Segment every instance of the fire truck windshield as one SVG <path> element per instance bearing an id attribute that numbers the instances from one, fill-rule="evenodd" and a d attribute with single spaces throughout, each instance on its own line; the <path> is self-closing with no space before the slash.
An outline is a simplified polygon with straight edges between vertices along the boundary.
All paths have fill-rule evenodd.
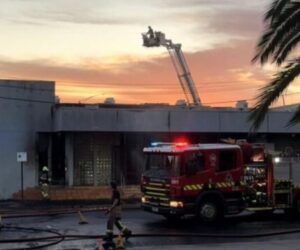
<path id="1" fill-rule="evenodd" d="M 162 175 L 170 177 L 171 176 L 178 176 L 181 174 L 180 167 L 180 162 L 181 156 L 177 155 L 159 154 L 149 154 L 147 160 L 147 170 L 151 171 L 152 172 L 160 173 Z"/>

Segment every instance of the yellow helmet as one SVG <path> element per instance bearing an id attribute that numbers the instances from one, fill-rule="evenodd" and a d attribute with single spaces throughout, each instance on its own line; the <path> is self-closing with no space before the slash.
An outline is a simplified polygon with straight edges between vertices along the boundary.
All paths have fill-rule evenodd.
<path id="1" fill-rule="evenodd" d="M 43 166 L 42 171 L 49 171 L 47 166 Z"/>

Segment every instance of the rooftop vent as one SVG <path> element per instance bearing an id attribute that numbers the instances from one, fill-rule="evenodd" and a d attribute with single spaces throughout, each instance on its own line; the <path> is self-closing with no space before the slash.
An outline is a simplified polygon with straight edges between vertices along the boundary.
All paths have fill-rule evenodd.
<path id="1" fill-rule="evenodd" d="M 113 97 L 109 97 L 105 99 L 104 104 L 108 104 L 112 105 L 116 103 L 114 98 Z"/>
<path id="2" fill-rule="evenodd" d="M 60 103 L 60 99 L 59 96 L 55 96 L 55 103 L 58 104 Z"/>
<path id="3" fill-rule="evenodd" d="M 238 102 L 237 100 L 236 107 L 237 109 L 243 111 L 249 110 L 248 109 L 248 102 L 245 100 L 239 100 Z"/>
<path id="4" fill-rule="evenodd" d="M 185 100 L 181 99 L 180 99 L 176 101 L 176 106 L 185 107 L 187 106 L 187 104 Z"/>

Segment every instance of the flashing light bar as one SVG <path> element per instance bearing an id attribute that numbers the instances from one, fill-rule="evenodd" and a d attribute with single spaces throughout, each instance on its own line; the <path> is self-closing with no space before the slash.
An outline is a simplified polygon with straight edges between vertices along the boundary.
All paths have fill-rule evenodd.
<path id="1" fill-rule="evenodd" d="M 170 143 L 156 142 L 152 142 L 151 145 L 152 147 L 163 146 L 170 146 L 183 147 L 188 145 L 188 143 L 186 142 L 180 142 Z"/>
<path id="2" fill-rule="evenodd" d="M 160 142 L 152 142 L 151 145 L 153 147 L 159 146 L 163 144 Z"/>

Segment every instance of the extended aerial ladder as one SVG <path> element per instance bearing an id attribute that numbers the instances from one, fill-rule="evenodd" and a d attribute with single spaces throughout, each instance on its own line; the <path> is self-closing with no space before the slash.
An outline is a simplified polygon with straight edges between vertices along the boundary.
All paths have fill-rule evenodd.
<path id="1" fill-rule="evenodd" d="M 174 66 L 188 105 L 198 106 L 202 106 L 202 104 L 196 88 L 190 72 L 183 53 L 181 49 L 181 44 L 175 43 L 171 42 L 173 41 L 165 38 L 165 34 L 159 31 L 153 31 L 151 27 L 149 27 L 149 31 L 146 33 L 142 33 L 143 41 L 143 46 L 148 47 L 157 47 L 162 46 L 166 47 L 170 55 L 172 62 Z"/>

